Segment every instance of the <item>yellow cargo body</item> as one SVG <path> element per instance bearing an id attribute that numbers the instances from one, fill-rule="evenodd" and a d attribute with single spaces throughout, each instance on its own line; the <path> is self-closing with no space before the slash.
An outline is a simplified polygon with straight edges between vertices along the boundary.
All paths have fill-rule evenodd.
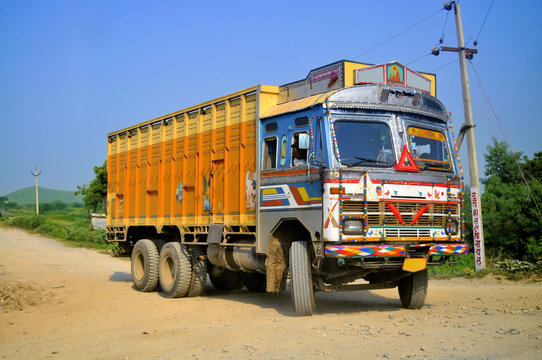
<path id="1" fill-rule="evenodd" d="M 108 171 L 109 179 L 107 219 L 108 226 L 122 233 L 130 226 L 154 226 L 158 230 L 167 225 L 177 226 L 185 232 L 206 232 L 195 228 L 214 223 L 220 223 L 226 226 L 256 226 L 256 205 L 257 139 L 258 135 L 257 120 L 261 114 L 277 103 L 278 86 L 256 86 L 115 132 L 108 134 Z"/>

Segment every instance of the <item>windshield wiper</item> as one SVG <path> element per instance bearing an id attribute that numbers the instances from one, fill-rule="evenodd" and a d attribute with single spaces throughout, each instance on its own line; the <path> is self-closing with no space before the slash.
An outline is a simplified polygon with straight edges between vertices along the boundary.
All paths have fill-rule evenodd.
<path id="1" fill-rule="evenodd" d="M 366 158 L 358 157 L 353 157 L 356 159 L 361 161 L 356 162 L 347 166 L 356 166 L 360 165 L 364 163 L 379 163 L 379 161 L 375 159 Z"/>
<path id="2" fill-rule="evenodd" d="M 430 168 L 434 170 L 448 171 L 451 170 L 451 167 L 447 167 L 447 164 L 435 163 L 429 160 L 428 161 L 422 160 L 418 162 L 417 160 L 416 164 L 420 170 L 424 171 L 429 169 Z"/>

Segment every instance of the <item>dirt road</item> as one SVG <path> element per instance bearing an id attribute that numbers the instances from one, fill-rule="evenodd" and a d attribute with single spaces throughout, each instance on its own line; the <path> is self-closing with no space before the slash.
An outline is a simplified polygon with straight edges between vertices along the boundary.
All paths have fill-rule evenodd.
<path id="1" fill-rule="evenodd" d="M 447 359 L 532 359 L 542 357 L 542 284 L 521 284 L 504 281 L 455 279 L 450 281 L 430 281 L 427 303 L 422 310 L 406 310 L 401 308 L 396 289 L 345 293 L 316 293 L 317 313 L 311 317 L 299 318 L 294 315 L 288 292 L 280 295 L 254 294 L 245 290 L 218 292 L 208 284 L 204 298 L 167 299 L 156 293 L 139 293 L 132 288 L 129 262 L 90 250 L 65 247 L 55 241 L 14 229 L 0 228 L 0 357 L 10 359 L 292 359 L 312 358 L 333 359 L 389 359 L 412 358 Z"/>

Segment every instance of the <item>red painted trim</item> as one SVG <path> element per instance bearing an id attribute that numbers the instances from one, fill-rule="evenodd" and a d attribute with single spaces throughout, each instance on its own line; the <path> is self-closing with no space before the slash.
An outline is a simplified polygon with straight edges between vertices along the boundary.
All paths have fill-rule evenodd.
<path id="1" fill-rule="evenodd" d="M 268 177 L 284 176 L 299 175 L 306 174 L 308 169 L 304 168 L 306 169 L 294 170 L 286 170 L 276 171 L 268 173 L 261 173 L 260 176 L 261 178 Z M 318 169 L 311 169 L 311 173 L 318 173 Z"/>
<path id="2" fill-rule="evenodd" d="M 401 215 L 397 208 L 391 203 L 387 203 L 386 205 L 392 212 L 394 214 L 401 224 L 405 226 L 406 225 L 403 220 Z"/>
<path id="3" fill-rule="evenodd" d="M 283 204 L 282 200 L 269 200 L 267 201 L 263 201 L 262 203 L 262 207 L 269 206 L 282 206 Z"/>
<path id="4" fill-rule="evenodd" d="M 408 202 L 406 203 L 415 202 L 423 203 L 446 204 L 455 205 L 459 204 L 459 201 L 439 201 L 424 199 L 405 199 L 385 198 L 381 198 L 377 200 L 379 201 L 390 202 Z M 350 200 L 353 198 L 349 196 L 343 196 L 342 199 L 343 201 Z M 330 197 L 330 200 L 338 200 L 338 197 Z"/>
<path id="5" fill-rule="evenodd" d="M 411 221 L 411 225 L 414 225 L 419 219 L 423 214 L 429 207 L 430 206 L 429 204 L 419 210 L 415 216 L 412 222 Z"/>
<path id="6" fill-rule="evenodd" d="M 397 181 L 386 181 L 386 185 L 404 185 L 427 186 L 434 186 L 430 183 L 413 182 Z M 348 179 L 341 180 L 325 180 L 324 183 L 352 183 L 356 184 L 359 183 L 359 180 L 349 179 Z M 434 184 L 435 187 L 439 187 L 448 188 L 447 184 L 442 184 L 436 183 L 438 184 Z M 373 184 L 382 184 L 382 181 L 378 180 L 371 180 L 372 185 Z M 450 185 L 449 187 L 451 188 L 455 188 L 459 189 L 461 187 L 458 185 Z"/>

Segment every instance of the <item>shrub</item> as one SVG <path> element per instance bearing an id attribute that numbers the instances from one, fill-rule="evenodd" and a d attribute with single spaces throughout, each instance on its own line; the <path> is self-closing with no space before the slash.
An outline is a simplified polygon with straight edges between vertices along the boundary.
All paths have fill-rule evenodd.
<path id="1" fill-rule="evenodd" d="M 496 262 L 495 267 L 505 272 L 511 273 L 513 274 L 530 272 L 536 270 L 536 265 L 525 261 L 510 259 L 501 260 Z"/>
<path id="2" fill-rule="evenodd" d="M 57 200 L 50 203 L 44 203 L 40 205 L 41 214 L 42 213 L 48 213 L 54 211 L 63 211 L 67 209 L 68 205 L 66 203 Z"/>
<path id="3" fill-rule="evenodd" d="M 45 218 L 37 215 L 32 215 L 28 216 L 24 215 L 18 215 L 20 216 L 16 216 L 11 220 L 10 225 L 12 225 L 21 228 L 30 230 L 34 230 L 45 222 Z"/>
<path id="4" fill-rule="evenodd" d="M 82 242 L 93 243 L 102 245 L 106 245 L 106 237 L 105 230 L 99 230 L 93 231 L 89 229 L 88 230 L 66 226 L 65 228 L 66 232 L 65 239 L 77 242 Z"/>

